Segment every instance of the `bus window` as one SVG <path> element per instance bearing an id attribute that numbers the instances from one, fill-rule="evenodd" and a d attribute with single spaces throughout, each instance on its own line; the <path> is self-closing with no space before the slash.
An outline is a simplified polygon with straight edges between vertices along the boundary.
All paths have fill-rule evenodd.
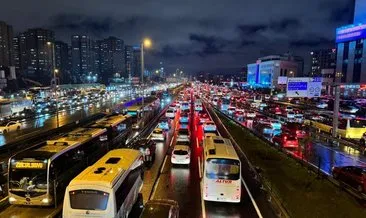
<path id="1" fill-rule="evenodd" d="M 207 161 L 206 170 L 207 168 L 206 173 L 207 178 L 212 179 L 221 179 L 238 180 L 240 176 L 240 162 L 236 160 L 224 159 L 208 159 Z"/>
<path id="2" fill-rule="evenodd" d="M 90 190 L 76 190 L 74 191 L 70 191 L 69 193 L 70 201 L 70 205 L 72 209 L 93 210 L 106 210 L 108 203 L 109 193 L 103 192 L 104 191 Z"/>

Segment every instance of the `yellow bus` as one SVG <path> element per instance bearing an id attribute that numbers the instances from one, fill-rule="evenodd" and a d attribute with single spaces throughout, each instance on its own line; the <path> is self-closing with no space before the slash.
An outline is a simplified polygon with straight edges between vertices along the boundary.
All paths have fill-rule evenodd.
<path id="1" fill-rule="evenodd" d="M 116 149 L 110 151 L 94 164 L 86 169 L 71 181 L 65 192 L 63 207 L 63 217 L 67 218 L 76 217 L 127 217 L 131 211 L 133 206 L 140 199 L 142 202 L 142 197 L 140 193 L 143 183 L 143 160 L 142 155 L 138 150 L 130 149 Z"/>

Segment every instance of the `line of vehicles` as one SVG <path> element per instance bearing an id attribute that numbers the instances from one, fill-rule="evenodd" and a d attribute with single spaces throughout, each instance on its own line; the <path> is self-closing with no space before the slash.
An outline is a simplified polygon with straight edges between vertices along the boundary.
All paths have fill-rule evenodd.
<path id="1" fill-rule="evenodd" d="M 199 170 L 202 174 L 201 181 L 202 185 L 201 196 L 204 201 L 225 202 L 237 203 L 241 201 L 241 162 L 234 148 L 229 139 L 223 138 L 218 131 L 216 126 L 212 119 L 205 109 L 201 100 L 198 95 L 193 95 L 192 89 L 187 89 L 186 92 L 182 92 L 179 99 L 169 106 L 176 108 L 177 112 L 175 115 L 179 120 L 179 128 L 177 134 L 177 140 L 173 148 L 171 156 L 171 163 L 175 165 L 178 164 L 190 164 L 191 155 L 191 151 L 193 143 L 196 139 L 192 138 L 193 134 L 191 134 L 190 127 L 197 129 L 196 136 L 202 147 L 202 159 Z M 167 118 L 171 114 L 166 114 Z M 188 104 L 189 106 L 181 107 Z"/>
<path id="2" fill-rule="evenodd" d="M 269 102 L 262 108 L 253 105 L 258 100 L 256 97 L 251 97 L 245 92 L 237 94 L 239 91 L 223 87 L 212 86 L 205 84 L 201 84 L 196 87 L 197 92 L 213 105 L 232 118 L 240 122 L 245 126 L 252 129 L 272 142 L 276 145 L 290 151 L 297 152 L 300 148 L 300 140 L 309 137 L 310 128 L 314 128 L 323 132 L 332 133 L 332 118 L 331 114 L 302 111 L 292 106 L 281 105 Z M 366 167 L 362 165 L 358 165 L 350 166 L 347 165 L 343 166 L 334 166 L 331 171 L 332 176 L 342 184 L 355 190 L 359 193 L 366 193 Z M 365 154 L 366 128 L 366 123 L 364 119 L 358 118 L 352 118 L 341 115 L 339 122 L 338 136 L 345 139 L 351 139 L 364 141 L 360 145 L 359 150 Z M 287 117 L 289 119 L 283 119 L 284 115 L 290 112 L 303 115 L 302 121 Z M 246 116 L 244 115 L 254 109 L 255 116 Z M 217 93 L 222 93 L 218 98 Z M 224 107 L 223 104 L 229 104 Z M 230 99 L 230 101 L 223 100 Z"/>

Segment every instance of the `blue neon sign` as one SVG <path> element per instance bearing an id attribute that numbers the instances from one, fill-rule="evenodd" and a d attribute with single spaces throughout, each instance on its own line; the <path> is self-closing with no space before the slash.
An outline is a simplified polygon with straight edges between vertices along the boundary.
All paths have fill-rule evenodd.
<path id="1" fill-rule="evenodd" d="M 308 83 L 306 82 L 289 82 L 288 85 L 288 90 L 291 91 L 306 91 L 307 89 L 307 87 Z"/>
<path id="2" fill-rule="evenodd" d="M 366 38 L 366 24 L 361 24 L 357 25 L 349 25 L 338 28 L 337 27 L 336 34 L 336 43 L 340 43 L 348 41 L 352 41 L 363 38 Z"/>

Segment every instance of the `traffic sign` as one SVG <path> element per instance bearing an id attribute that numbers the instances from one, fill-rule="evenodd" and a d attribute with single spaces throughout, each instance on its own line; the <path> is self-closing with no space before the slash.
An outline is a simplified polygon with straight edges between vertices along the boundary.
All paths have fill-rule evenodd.
<path id="1" fill-rule="evenodd" d="M 320 97 L 322 88 L 322 78 L 318 78 L 300 77 L 294 77 L 292 78 L 288 78 L 287 85 L 287 91 L 286 96 L 289 97 L 306 97 L 310 98 L 315 97 Z"/>

